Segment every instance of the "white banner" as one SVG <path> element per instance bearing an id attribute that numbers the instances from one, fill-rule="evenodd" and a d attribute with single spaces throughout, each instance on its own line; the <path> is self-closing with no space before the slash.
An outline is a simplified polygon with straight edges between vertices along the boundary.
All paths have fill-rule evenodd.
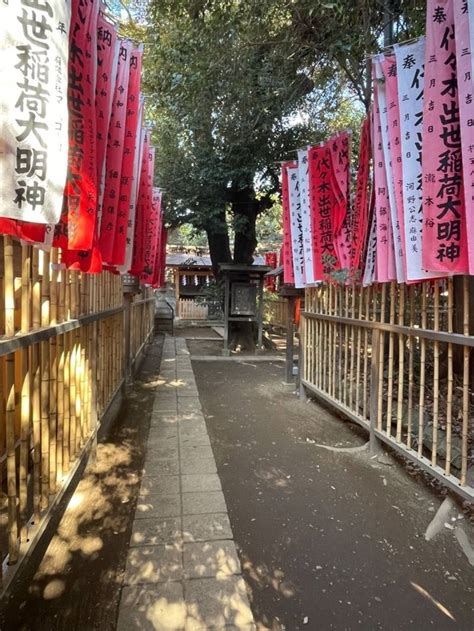
<path id="1" fill-rule="evenodd" d="M 298 150 L 298 170 L 302 223 L 304 255 L 304 281 L 307 286 L 316 282 L 314 276 L 311 218 L 309 188 L 308 149 Z"/>
<path id="2" fill-rule="evenodd" d="M 367 247 L 365 266 L 363 278 L 363 286 L 367 286 L 371 285 L 375 282 L 376 270 L 377 242 L 377 237 L 376 214 L 374 210 L 372 217 Z"/>
<path id="3" fill-rule="evenodd" d="M 377 94 L 380 116 L 381 133 L 388 194 L 389 206 L 394 248 L 396 273 L 398 283 L 405 282 L 404 262 L 401 229 L 396 202 L 393 173 L 392 168 L 392 155 L 390 149 L 388 120 L 387 109 L 387 102 L 385 84 L 385 78 L 383 73 L 382 64 L 385 58 L 383 54 L 373 60 L 375 75 L 379 82 L 377 88 Z"/>
<path id="4" fill-rule="evenodd" d="M 12 0 L 0 3 L 0 75 L 2 79 L 0 98 L 0 216 L 36 223 L 57 224 L 61 213 L 67 168 L 68 140 L 68 48 L 70 17 L 70 0 L 43 0 L 36 2 L 29 0 Z"/>
<path id="5" fill-rule="evenodd" d="M 287 169 L 288 174 L 289 196 L 290 218 L 292 249 L 295 284 L 295 288 L 300 288 L 304 287 L 304 253 L 303 230 L 298 170 L 298 165 Z"/>
<path id="6" fill-rule="evenodd" d="M 396 56 L 400 115 L 400 125 L 402 152 L 404 223 L 406 251 L 407 281 L 415 281 L 440 276 L 422 269 L 422 165 L 421 167 L 423 104 L 425 42 L 424 38 L 412 44 L 401 46 L 396 45 L 394 51 Z"/>

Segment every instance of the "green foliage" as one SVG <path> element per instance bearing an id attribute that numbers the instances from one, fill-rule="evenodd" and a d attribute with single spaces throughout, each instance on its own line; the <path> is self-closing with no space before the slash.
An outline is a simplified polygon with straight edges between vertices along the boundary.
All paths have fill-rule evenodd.
<path id="1" fill-rule="evenodd" d="M 321 141 L 340 129 L 351 128 L 357 132 L 370 99 L 370 81 L 367 54 L 381 50 L 386 22 L 393 18 L 395 38 L 404 39 L 421 33 L 424 25 L 424 11 L 417 0 L 293 0 L 149 0 L 146 21 L 136 0 L 118 0 L 127 7 L 130 20 L 123 32 L 146 43 L 144 59 L 147 121 L 154 131 L 157 183 L 163 188 L 167 221 L 172 226 L 189 225 L 191 230 L 216 235 L 220 241 L 228 240 L 230 231 L 238 238 L 245 234 L 252 249 L 259 240 L 272 240 L 280 231 L 277 218 L 279 207 L 274 196 L 279 187 L 279 161 L 296 157 L 295 148 Z M 355 134 L 353 145 L 357 148 L 358 139 Z"/>

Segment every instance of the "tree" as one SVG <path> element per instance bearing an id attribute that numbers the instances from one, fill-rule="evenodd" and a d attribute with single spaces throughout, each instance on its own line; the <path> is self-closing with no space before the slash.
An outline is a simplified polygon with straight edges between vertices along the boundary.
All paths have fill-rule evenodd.
<path id="1" fill-rule="evenodd" d="M 291 54 L 283 47 L 271 44 L 283 35 L 286 25 L 276 11 L 271 11 L 267 3 L 210 0 L 205 1 L 188 0 L 177 4 L 169 0 L 151 0 L 147 38 L 146 84 L 149 95 L 148 112 L 154 124 L 157 149 L 156 160 L 160 183 L 166 191 L 168 220 L 173 224 L 190 223 L 196 228 L 206 231 L 214 265 L 232 260 L 228 220 L 230 216 L 234 234 L 233 261 L 251 264 L 256 245 L 256 219 L 273 204 L 273 196 L 278 189 L 279 161 L 292 155 L 297 146 L 320 140 L 327 134 L 344 103 L 349 100 L 339 77 L 334 77 L 322 66 L 303 69 L 301 55 Z"/>

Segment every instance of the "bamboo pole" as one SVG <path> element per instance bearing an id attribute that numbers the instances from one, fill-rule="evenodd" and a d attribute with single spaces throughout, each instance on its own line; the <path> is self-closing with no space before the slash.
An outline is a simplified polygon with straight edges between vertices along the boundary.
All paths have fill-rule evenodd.
<path id="1" fill-rule="evenodd" d="M 377 408 L 377 429 L 382 430 L 383 408 L 383 392 L 384 370 L 385 342 L 385 334 L 382 330 L 379 337 L 380 351 L 378 354 L 379 367 L 378 365 L 378 385 Z M 382 283 L 382 287 L 380 313 L 380 322 L 385 323 L 386 295 L 386 283 Z M 374 354 L 374 349 L 371 350 Z"/>
<path id="2" fill-rule="evenodd" d="M 414 340 L 413 335 L 409 335 L 408 340 L 409 370 L 408 368 L 408 407 L 407 430 L 407 447 L 411 449 L 412 439 L 413 413 L 414 376 Z M 409 307 L 409 325 L 410 331 L 413 331 L 415 320 L 415 289 L 412 284 L 409 289 L 410 302 Z"/>
<path id="3" fill-rule="evenodd" d="M 452 418 L 453 396 L 453 347 L 452 343 L 448 343 L 448 347 L 447 362 L 448 366 L 447 389 L 446 416 L 446 452 L 445 471 L 446 475 L 450 475 L 451 467 L 452 443 Z M 447 313 L 448 321 L 448 333 L 453 333 L 453 313 L 454 309 L 453 298 L 453 279 L 450 277 L 447 282 L 448 302 L 448 309 Z"/>
<path id="4" fill-rule="evenodd" d="M 27 485 L 28 469 L 30 426 L 31 415 L 29 354 L 28 349 L 24 349 L 20 352 L 22 371 L 21 404 L 20 445 L 19 495 L 20 529 L 20 538 L 21 542 L 27 541 L 28 535 L 27 525 L 28 519 L 28 489 Z M 21 297 L 21 332 L 27 332 L 30 328 L 30 285 L 31 249 L 27 246 L 22 246 L 22 274 Z"/>
<path id="5" fill-rule="evenodd" d="M 423 455 L 424 418 L 425 396 L 426 364 L 426 340 L 422 337 L 420 340 L 420 376 L 419 399 L 419 411 L 418 434 L 418 457 Z M 421 292 L 421 328 L 426 331 L 427 325 L 427 285 L 422 287 Z"/>
<path id="6" fill-rule="evenodd" d="M 62 460 L 63 464 L 63 470 L 66 474 L 69 471 L 71 458 L 70 453 L 70 416 L 71 412 L 70 391 L 71 380 L 70 377 L 71 355 L 71 339 L 72 333 L 69 332 L 64 335 L 64 371 L 63 378 L 64 382 L 63 389 L 64 393 L 63 402 L 64 409 L 63 414 L 63 456 Z"/>
<path id="7" fill-rule="evenodd" d="M 363 365 L 363 406 L 362 415 L 365 420 L 369 420 L 368 417 L 368 353 L 369 348 L 368 343 L 368 335 L 369 333 L 368 328 L 364 328 L 363 336 L 364 340 Z M 365 290 L 365 318 L 368 323 L 370 319 L 371 289 L 369 285 Z"/>
<path id="8" fill-rule="evenodd" d="M 433 466 L 435 466 L 437 462 L 438 432 L 439 416 L 439 343 L 436 339 L 434 342 L 434 363 L 433 368 L 434 372 L 433 379 L 433 423 L 432 446 L 432 452 L 431 461 Z M 439 303 L 439 282 L 434 280 L 434 330 L 439 331 L 440 304 Z"/>
<path id="9" fill-rule="evenodd" d="M 348 396 L 348 359 L 348 345 L 349 333 L 348 326 L 344 324 L 344 370 L 342 379 L 344 384 L 343 395 L 343 404 L 347 406 Z M 349 296 L 348 287 L 344 286 L 343 288 L 344 294 L 344 317 L 348 318 L 349 314 Z"/>
<path id="10" fill-rule="evenodd" d="M 58 335 L 58 369 L 57 373 L 58 377 L 57 382 L 57 438 L 56 463 L 57 467 L 56 482 L 61 483 L 63 476 L 63 452 L 64 430 L 64 382 L 65 360 L 65 335 Z"/>
<path id="11" fill-rule="evenodd" d="M 404 395 L 404 380 L 405 364 L 404 366 L 405 342 L 403 334 L 398 334 L 398 338 L 399 346 L 398 350 L 399 354 L 398 381 L 397 414 L 397 423 L 396 438 L 397 442 L 401 442 L 402 438 L 403 407 Z M 398 322 L 400 326 L 404 326 L 405 296 L 405 285 L 401 284 L 399 287 L 399 305 Z"/>
<path id="12" fill-rule="evenodd" d="M 9 564 L 15 564 L 18 559 L 18 537 L 17 504 L 16 467 L 15 436 L 15 361 L 14 354 L 9 354 L 6 358 L 6 415 L 7 481 L 8 505 L 8 542 Z M 13 242 L 10 236 L 4 236 L 4 284 L 5 316 L 5 335 L 12 338 L 15 333 L 14 311 L 15 307 L 14 294 L 14 274 L 13 251 Z"/>
<path id="13" fill-rule="evenodd" d="M 393 374 L 394 352 L 394 334 L 390 331 L 389 336 L 388 372 L 387 393 L 387 409 L 386 430 L 388 435 L 391 435 L 393 400 Z M 395 282 L 390 282 L 390 324 L 395 324 Z"/>
<path id="14" fill-rule="evenodd" d="M 461 485 L 465 485 L 467 481 L 468 455 L 468 438 L 469 416 L 469 358 L 470 351 L 469 347 L 463 346 L 463 395 L 462 418 L 462 427 L 461 470 L 461 474 L 460 479 Z M 470 316 L 469 309 L 469 281 L 466 275 L 463 279 L 463 335 L 469 336 L 469 320 Z"/>
<path id="15" fill-rule="evenodd" d="M 354 325 L 351 325 L 350 330 L 350 352 L 349 375 L 349 405 L 350 409 L 353 409 L 354 393 L 354 374 L 355 352 L 355 344 L 354 339 L 355 333 L 355 329 Z M 356 299 L 355 286 L 354 282 L 351 286 L 351 317 L 354 321 L 355 317 L 355 311 L 356 307 L 355 305 Z M 355 386 L 358 387 L 358 384 Z"/>

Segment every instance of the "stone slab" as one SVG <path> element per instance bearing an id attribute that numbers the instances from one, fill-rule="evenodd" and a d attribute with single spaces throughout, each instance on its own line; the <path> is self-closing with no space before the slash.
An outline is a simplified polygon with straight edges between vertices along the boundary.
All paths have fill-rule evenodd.
<path id="1" fill-rule="evenodd" d="M 123 587 L 122 592 L 118 620 L 116 631 L 152 630 L 157 631 L 179 631 L 184 629 L 187 617 L 182 584 L 178 582 L 171 582 L 152 586 L 145 586 Z"/>
<path id="2" fill-rule="evenodd" d="M 205 541 L 229 539 L 233 538 L 232 532 L 229 519 L 226 513 L 218 513 L 214 514 L 194 515 L 187 515 L 183 516 L 183 540 L 186 542 Z"/>
<path id="3" fill-rule="evenodd" d="M 191 515 L 198 514 L 227 512 L 227 508 L 224 496 L 222 491 L 205 491 L 207 492 L 183 493 L 182 497 L 183 511 L 183 515 Z"/>
<path id="4" fill-rule="evenodd" d="M 184 574 L 182 553 L 179 548 L 172 545 L 162 545 L 160 546 L 147 546 L 132 548 L 128 552 L 124 581 L 125 585 L 151 584 L 173 580 L 181 580 Z M 205 545 L 203 544 L 188 544 L 191 545 Z"/>
<path id="5" fill-rule="evenodd" d="M 158 518 L 135 519 L 132 529 L 132 533 L 130 543 L 130 547 L 141 546 L 147 546 L 165 544 L 180 544 L 182 539 L 181 534 L 181 517 Z"/>
<path id="6" fill-rule="evenodd" d="M 233 575 L 241 575 L 241 570 L 240 563 L 234 542 L 230 540 L 224 540 L 221 541 L 185 543 L 183 551 L 184 569 L 184 574 L 186 578 L 204 578 L 202 577 L 222 578 Z"/>
<path id="7" fill-rule="evenodd" d="M 177 494 L 175 495 L 164 495 L 155 493 L 138 499 L 135 515 L 135 519 L 173 517 L 178 517 L 181 513 L 181 496 Z"/>
<path id="8" fill-rule="evenodd" d="M 182 489 L 183 493 L 210 492 L 208 491 L 221 491 L 222 489 L 220 480 L 218 474 L 183 474 L 181 478 Z"/>

